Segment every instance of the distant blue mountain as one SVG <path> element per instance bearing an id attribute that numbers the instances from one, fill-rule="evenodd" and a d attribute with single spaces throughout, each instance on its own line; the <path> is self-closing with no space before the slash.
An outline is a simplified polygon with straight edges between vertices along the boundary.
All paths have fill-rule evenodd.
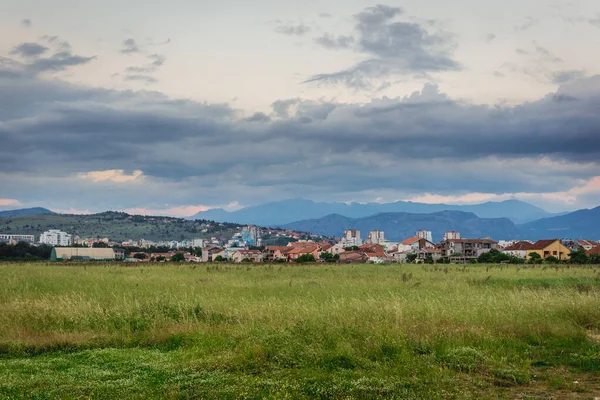
<path id="1" fill-rule="evenodd" d="M 549 218 L 544 218 L 521 225 L 520 228 L 525 236 L 530 236 L 534 238 L 560 238 L 583 239 L 600 240 L 600 206 L 592 209 L 584 209 L 563 215 Z"/>
<path id="2" fill-rule="evenodd" d="M 320 218 L 332 214 L 336 214 L 351 218 L 360 218 L 382 213 L 396 212 L 415 213 L 431 213 L 449 210 L 471 212 L 481 218 L 508 218 L 516 223 L 523 223 L 542 218 L 554 216 L 544 210 L 528 203 L 516 200 L 509 200 L 501 202 L 490 202 L 474 205 L 429 204 L 400 201 L 392 203 L 369 203 L 365 204 L 355 203 L 336 203 L 318 202 L 302 199 L 293 199 L 248 207 L 232 212 L 228 212 L 222 209 L 214 209 L 199 213 L 191 217 L 191 219 L 202 219 L 243 224 L 254 224 L 264 226 L 279 226 L 296 221 Z"/>
<path id="3" fill-rule="evenodd" d="M 513 222 L 506 218 L 479 218 L 473 213 L 458 211 L 444 211 L 428 214 L 400 213 L 383 213 L 361 218 L 350 218 L 335 214 L 316 219 L 300 221 L 284 225 L 283 228 L 292 230 L 332 236 L 341 237 L 345 229 L 354 228 L 361 231 L 361 236 L 365 239 L 369 230 L 384 230 L 386 239 L 393 241 L 399 241 L 413 236 L 417 230 L 424 229 L 432 231 L 434 241 L 438 242 L 442 239 L 445 232 L 455 230 L 461 233 L 462 237 L 469 238 L 481 238 L 489 236 L 496 239 L 511 239 L 520 237 L 520 230 Z"/>
<path id="4" fill-rule="evenodd" d="M 32 208 L 18 209 L 12 210 L 0 211 L 0 218 L 9 217 L 45 214 L 57 214 L 49 209 L 38 207 L 34 207 L 36 208 Z"/>

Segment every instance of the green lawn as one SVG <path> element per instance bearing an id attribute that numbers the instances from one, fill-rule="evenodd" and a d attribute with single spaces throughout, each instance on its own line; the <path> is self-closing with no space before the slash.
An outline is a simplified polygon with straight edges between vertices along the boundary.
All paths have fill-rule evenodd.
<path id="1" fill-rule="evenodd" d="M 319 265 L 166 265 L 125 267 L 101 264 L 62 265 L 42 264 L 0 264 L 0 398 L 424 398 L 593 398 L 600 395 L 600 269 L 596 267 L 497 266 Z"/>

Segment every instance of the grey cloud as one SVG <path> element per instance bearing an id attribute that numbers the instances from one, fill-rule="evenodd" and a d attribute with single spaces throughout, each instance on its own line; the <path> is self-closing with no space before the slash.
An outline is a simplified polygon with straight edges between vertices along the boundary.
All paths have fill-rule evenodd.
<path id="1" fill-rule="evenodd" d="M 494 34 L 489 34 L 485 36 L 486 43 L 487 42 L 489 43 L 495 40 L 496 39 L 496 35 Z"/>
<path id="2" fill-rule="evenodd" d="M 285 23 L 286 22 L 278 22 L 278 23 L 274 30 L 278 33 L 291 36 L 301 36 L 306 34 L 312 31 L 310 27 L 302 23 L 298 24 L 294 24 L 289 22 Z"/>
<path id="3" fill-rule="evenodd" d="M 32 20 L 28 18 L 21 20 L 21 25 L 26 28 L 30 28 L 32 25 Z"/>
<path id="4" fill-rule="evenodd" d="M 147 57 L 152 60 L 152 65 L 155 67 L 159 67 L 163 65 L 166 60 L 166 58 L 164 55 L 156 54 L 152 54 Z"/>
<path id="5" fill-rule="evenodd" d="M 127 54 L 131 54 L 140 52 L 140 50 L 136 42 L 133 38 L 131 38 L 124 40 L 122 44 L 123 48 L 119 51 L 122 53 Z"/>
<path id="6" fill-rule="evenodd" d="M 319 17 L 324 18 L 331 18 L 333 15 L 329 13 L 324 12 L 319 14 Z"/>
<path id="7" fill-rule="evenodd" d="M 514 26 L 515 31 L 527 31 L 539 22 L 538 20 L 529 16 L 527 16 L 525 22 L 521 24 Z"/>
<path id="8" fill-rule="evenodd" d="M 164 55 L 156 54 L 152 54 L 147 57 L 150 61 L 150 64 L 143 66 L 131 66 L 126 68 L 126 72 L 139 74 L 142 73 L 150 73 L 155 72 L 159 68 L 166 62 L 166 58 Z"/>
<path id="9" fill-rule="evenodd" d="M 27 65 L 27 70 L 36 74 L 43 72 L 55 72 L 62 71 L 70 67 L 87 64 L 96 58 L 95 56 L 90 57 L 86 57 L 75 55 L 68 51 L 62 51 L 56 53 L 50 57 L 46 58 L 38 58 Z"/>
<path id="10" fill-rule="evenodd" d="M 409 22 L 395 21 L 396 17 L 403 14 L 403 9 L 382 5 L 366 8 L 354 16 L 356 33 L 354 51 L 365 55 L 369 58 L 347 69 L 330 73 L 317 74 L 307 79 L 305 83 L 317 83 L 344 84 L 355 89 L 367 89 L 375 87 L 372 81 L 392 76 L 416 74 L 423 76 L 432 72 L 452 71 L 461 69 L 461 65 L 452 58 L 453 47 L 449 35 L 438 33 L 431 33 L 417 23 Z M 324 43 L 333 44 L 330 48 L 335 48 L 335 41 L 325 40 Z M 349 46 L 349 40 L 345 39 L 342 43 Z"/>
<path id="11" fill-rule="evenodd" d="M 13 49 L 10 53 L 12 55 L 18 55 L 22 57 L 37 57 L 43 54 L 48 51 L 48 47 L 46 47 L 37 43 L 22 43 Z"/>
<path id="12" fill-rule="evenodd" d="M 351 36 L 338 36 L 336 37 L 330 34 L 327 34 L 315 39 L 315 43 L 328 49 L 343 49 L 350 48 L 354 43 L 354 38 Z"/>
<path id="13" fill-rule="evenodd" d="M 141 169 L 152 182 L 143 192 L 147 197 L 155 184 L 168 191 L 177 191 L 189 201 L 203 193 L 199 188 L 214 187 L 210 196 L 226 196 L 229 201 L 251 196 L 333 194 L 383 190 L 427 191 L 431 192 L 461 190 L 492 192 L 556 190 L 557 176 L 561 177 L 561 191 L 571 182 L 600 174 L 600 138 L 597 133 L 600 129 L 600 76 L 564 85 L 554 95 L 513 107 L 488 107 L 455 101 L 430 83 L 419 91 L 400 98 L 383 98 L 360 104 L 285 99 L 273 103 L 273 120 L 265 114 L 257 113 L 246 119 L 237 118 L 237 111 L 226 105 L 213 105 L 184 100 L 172 100 L 157 92 L 123 92 L 88 88 L 33 77 L 5 78 L 0 76 L 0 171 L 17 176 L 67 176 L 87 171 L 113 169 Z"/>
<path id="14" fill-rule="evenodd" d="M 148 84 L 153 84 L 158 82 L 158 80 L 151 76 L 137 74 L 139 75 L 127 75 L 123 78 L 127 81 L 137 81 L 142 82 Z"/>
<path id="15" fill-rule="evenodd" d="M 71 51 L 71 46 L 67 41 L 61 40 L 58 36 L 54 35 L 45 35 L 40 38 L 50 45 L 52 45 L 56 50 L 61 51 Z"/>
<path id="16" fill-rule="evenodd" d="M 245 119 L 245 121 L 250 122 L 266 122 L 270 121 L 270 117 L 267 115 L 261 112 L 256 112 L 258 113 L 255 113 L 251 116 Z"/>
<path id="17" fill-rule="evenodd" d="M 541 56 L 547 61 L 558 63 L 562 62 L 563 60 L 552 53 L 547 49 L 539 45 L 535 42 L 534 43 L 534 47 L 537 54 Z"/>
<path id="18" fill-rule="evenodd" d="M 563 84 L 579 80 L 586 77 L 585 71 L 577 70 L 566 70 L 553 73 L 551 77 L 553 83 L 558 84 Z"/>
<path id="19" fill-rule="evenodd" d="M 600 14 L 597 15 L 597 16 L 588 20 L 589 23 L 593 26 L 600 28 Z"/>

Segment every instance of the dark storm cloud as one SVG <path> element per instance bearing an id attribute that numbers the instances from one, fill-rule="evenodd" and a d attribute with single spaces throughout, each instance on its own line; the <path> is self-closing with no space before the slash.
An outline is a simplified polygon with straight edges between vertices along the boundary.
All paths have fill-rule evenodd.
<path id="1" fill-rule="evenodd" d="M 357 89 L 373 88 L 373 80 L 398 75 L 416 74 L 421 75 L 433 72 L 458 70 L 462 68 L 452 57 L 453 50 L 450 36 L 446 34 L 430 32 L 421 25 L 411 22 L 395 21 L 404 12 L 401 8 L 379 5 L 373 7 L 369 7 L 354 16 L 356 34 L 352 36 L 340 36 L 326 35 L 316 39 L 317 42 L 327 48 L 335 49 L 343 47 L 351 47 L 357 52 L 363 54 L 369 58 L 347 69 L 330 73 L 317 74 L 307 79 L 305 83 L 313 82 L 320 83 L 342 84 Z"/>
<path id="2" fill-rule="evenodd" d="M 30 28 L 32 25 L 32 20 L 28 18 L 21 20 L 21 25 L 26 28 Z"/>
<path id="3" fill-rule="evenodd" d="M 140 52 L 140 50 L 136 42 L 133 38 L 131 38 L 124 40 L 122 44 L 123 48 L 119 51 L 122 53 L 127 54 L 131 54 Z"/>
<path id="4" fill-rule="evenodd" d="M 555 94 L 515 107 L 489 107 L 454 101 L 431 84 L 406 97 L 376 99 L 367 104 L 346 104 L 298 99 L 284 99 L 274 102 L 272 114 L 256 113 L 246 119 L 228 105 L 213 105 L 185 100 L 172 100 L 154 91 L 124 92 L 86 88 L 28 75 L 7 77 L 0 72 L 0 169 L 3 173 L 24 174 L 42 177 L 48 174 L 66 176 L 83 172 L 112 169 L 143 170 L 145 176 L 165 182 L 192 182 L 195 189 L 226 181 L 227 191 L 236 191 L 240 197 L 251 187 L 260 187 L 261 192 L 286 190 L 293 195 L 333 193 L 401 188 L 408 190 L 444 191 L 461 190 L 494 192 L 556 190 L 556 175 L 570 180 L 599 175 L 600 143 L 600 76 L 562 86 Z M 0 61 L 0 71 L 13 71 L 14 64 Z"/>
<path id="5" fill-rule="evenodd" d="M 275 32 L 286 35 L 293 36 L 302 36 L 310 32 L 311 28 L 303 23 L 297 24 L 286 22 L 278 22 L 276 27 L 274 29 Z"/>
<path id="6" fill-rule="evenodd" d="M 37 43 L 22 43 L 13 49 L 10 53 L 12 55 L 17 55 L 23 57 L 37 57 L 43 54 L 48 51 L 48 47 L 46 47 Z"/>

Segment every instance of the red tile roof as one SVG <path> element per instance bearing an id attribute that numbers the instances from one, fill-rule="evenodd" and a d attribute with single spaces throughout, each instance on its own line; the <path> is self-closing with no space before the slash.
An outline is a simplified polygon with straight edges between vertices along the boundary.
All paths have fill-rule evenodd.
<path id="1" fill-rule="evenodd" d="M 542 250 L 546 248 L 559 240 L 557 239 L 551 239 L 547 240 L 540 240 L 533 244 L 528 250 Z"/>
<path id="2" fill-rule="evenodd" d="M 485 243 L 496 244 L 497 242 L 491 239 L 449 239 L 446 241 L 450 242 L 461 243 Z"/>
<path id="3" fill-rule="evenodd" d="M 600 255 L 600 246 L 597 246 L 587 251 L 586 254 L 588 256 L 596 255 Z"/>
<path id="4" fill-rule="evenodd" d="M 417 237 L 413 237 L 411 238 L 405 239 L 405 240 L 401 242 L 401 244 L 406 245 L 411 245 L 416 242 L 420 240 L 421 239 Z"/>
<path id="5" fill-rule="evenodd" d="M 513 244 L 514 245 L 509 246 L 504 249 L 506 251 L 510 251 L 529 250 L 533 245 L 533 244 L 528 242 L 522 241 L 518 242 Z"/>

